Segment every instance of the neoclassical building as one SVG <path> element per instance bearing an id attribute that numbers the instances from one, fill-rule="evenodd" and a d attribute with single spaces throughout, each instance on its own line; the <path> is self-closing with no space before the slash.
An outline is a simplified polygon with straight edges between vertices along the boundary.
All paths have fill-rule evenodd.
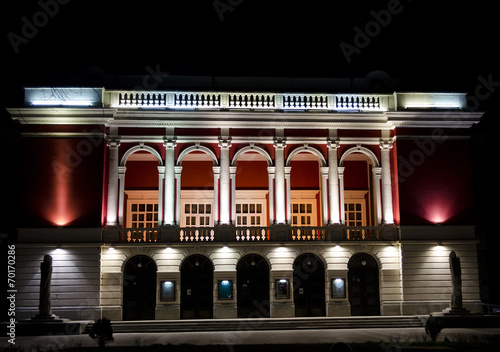
<path id="1" fill-rule="evenodd" d="M 12 118 L 18 121 L 23 134 L 21 211 L 26 215 L 18 230 L 17 257 L 17 316 L 21 319 L 36 315 L 38 304 L 39 266 L 45 254 L 53 256 L 52 303 L 54 314 L 74 319 L 94 319 L 102 316 L 117 320 L 428 314 L 449 307 L 451 288 L 448 258 L 451 249 L 461 258 L 464 306 L 474 312 L 480 309 L 469 136 L 469 129 L 482 115 L 468 110 L 464 93 L 415 93 L 369 94 L 211 91 L 133 91 L 98 88 L 25 88 L 25 106 L 7 108 Z"/>

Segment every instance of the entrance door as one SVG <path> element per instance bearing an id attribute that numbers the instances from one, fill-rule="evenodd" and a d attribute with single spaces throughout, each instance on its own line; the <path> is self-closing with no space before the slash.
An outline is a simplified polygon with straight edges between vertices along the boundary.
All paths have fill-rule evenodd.
<path id="1" fill-rule="evenodd" d="M 145 255 L 138 255 L 129 259 L 124 268 L 123 285 L 123 320 L 155 320 L 156 293 L 156 275 L 157 269 L 153 260 Z"/>
<path id="2" fill-rule="evenodd" d="M 213 266 L 209 259 L 201 255 L 192 255 L 183 262 L 181 269 L 181 319 L 209 319 L 213 317 Z"/>
<path id="3" fill-rule="evenodd" d="M 294 263 L 293 281 L 294 293 L 295 317 L 307 317 L 326 316 L 325 299 L 325 272 L 323 262 L 315 254 L 305 254 L 298 257 Z"/>
<path id="4" fill-rule="evenodd" d="M 365 253 L 361 253 L 353 256 L 348 263 L 348 285 L 349 299 L 351 307 L 351 315 L 356 316 L 373 316 L 380 315 L 379 280 L 379 272 L 377 263 L 373 257 Z"/>
<path id="5" fill-rule="evenodd" d="M 264 258 L 258 255 L 251 254 L 242 258 L 239 262 L 237 268 L 237 309 L 239 318 L 255 318 L 270 317 L 269 288 L 269 268 L 268 264 Z"/>

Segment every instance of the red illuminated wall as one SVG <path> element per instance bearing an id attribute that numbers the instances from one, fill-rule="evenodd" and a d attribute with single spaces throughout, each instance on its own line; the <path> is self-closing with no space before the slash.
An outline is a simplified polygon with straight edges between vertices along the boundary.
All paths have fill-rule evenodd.
<path id="1" fill-rule="evenodd" d="M 237 161 L 236 164 L 237 167 L 236 172 L 236 189 L 261 189 L 268 190 L 268 174 L 267 169 L 268 165 L 266 161 Z"/>
<path id="2" fill-rule="evenodd" d="M 368 173 L 368 169 L 366 161 L 349 161 L 345 160 L 343 164 L 345 168 L 344 171 L 344 189 L 349 190 L 366 190 L 369 188 Z"/>
<path id="3" fill-rule="evenodd" d="M 213 173 L 213 162 L 209 161 L 182 161 L 181 185 L 182 189 L 213 189 L 214 180 Z"/>
<path id="4" fill-rule="evenodd" d="M 319 169 L 319 163 L 316 161 L 293 161 L 293 159 L 290 163 L 291 169 L 290 177 L 290 181 L 291 189 L 319 189 L 320 182 Z"/>
<path id="5" fill-rule="evenodd" d="M 102 140 L 72 139 L 42 139 L 35 138 L 23 140 L 23 151 L 22 170 L 19 176 L 21 180 L 22 189 L 21 210 L 23 226 L 28 227 L 61 226 L 90 227 L 99 227 L 101 223 L 101 213 L 103 178 L 104 144 Z"/>
<path id="6" fill-rule="evenodd" d="M 424 141 L 397 141 L 398 163 L 398 179 L 399 205 L 401 225 L 413 225 L 438 223 L 463 225 L 473 223 L 473 208 L 472 169 L 468 141 L 447 141 L 441 140 L 437 142 L 430 138 Z"/>
<path id="7" fill-rule="evenodd" d="M 130 190 L 158 190 L 158 165 L 159 165 L 157 161 L 127 161 L 126 164 L 125 185 L 125 189 Z"/>

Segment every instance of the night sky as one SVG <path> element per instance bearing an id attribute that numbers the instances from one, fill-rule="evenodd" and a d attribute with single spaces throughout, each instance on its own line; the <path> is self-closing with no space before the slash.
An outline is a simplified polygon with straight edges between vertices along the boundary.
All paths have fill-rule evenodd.
<path id="1" fill-rule="evenodd" d="M 23 86 L 97 86 L 118 84 L 118 75 L 132 75 L 141 79 L 152 70 L 170 75 L 277 77 L 321 77 L 362 78 L 374 71 L 384 71 L 391 79 L 383 86 L 372 87 L 382 91 L 457 91 L 471 93 L 473 105 L 469 109 L 488 112 L 479 125 L 473 129 L 473 152 L 476 171 L 478 211 L 478 225 L 483 236 L 493 230 L 498 202 L 491 207 L 492 190 L 496 190 L 497 176 L 493 166 L 498 158 L 493 142 L 494 124 L 498 116 L 497 104 L 500 90 L 498 10 L 494 1 L 434 1 L 402 0 L 366 1 L 202 0 L 125 1 L 107 0 L 23 0 L 5 2 L 2 14 L 2 70 L 3 106 L 20 106 Z M 2 111 L 0 118 L 0 156 L 3 165 L 14 164 L 19 155 L 14 147 L 18 142 L 16 125 L 10 122 L 6 112 Z M 2 167 L 3 184 L 16 185 L 16 175 Z M 16 215 L 10 206 L 1 214 L 13 219 Z M 15 225 L 2 222 L 1 231 L 12 231 Z M 492 247 L 500 242 L 490 235 L 486 246 Z M 8 187 L 13 192 L 19 187 Z"/>

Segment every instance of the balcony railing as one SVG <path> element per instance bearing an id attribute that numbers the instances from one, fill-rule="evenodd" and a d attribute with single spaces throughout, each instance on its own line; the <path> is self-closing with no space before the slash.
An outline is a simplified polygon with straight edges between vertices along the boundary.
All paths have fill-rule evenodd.
<path id="1" fill-rule="evenodd" d="M 285 225 L 265 227 L 236 227 L 232 226 L 200 227 L 180 227 L 172 226 L 152 228 L 107 228 L 103 230 L 103 242 L 120 243 L 192 243 L 229 242 L 250 243 L 261 242 L 300 242 L 323 241 L 351 241 L 355 242 L 364 241 L 399 241 L 399 232 L 396 226 L 327 226 L 305 227 L 292 227 Z"/>

